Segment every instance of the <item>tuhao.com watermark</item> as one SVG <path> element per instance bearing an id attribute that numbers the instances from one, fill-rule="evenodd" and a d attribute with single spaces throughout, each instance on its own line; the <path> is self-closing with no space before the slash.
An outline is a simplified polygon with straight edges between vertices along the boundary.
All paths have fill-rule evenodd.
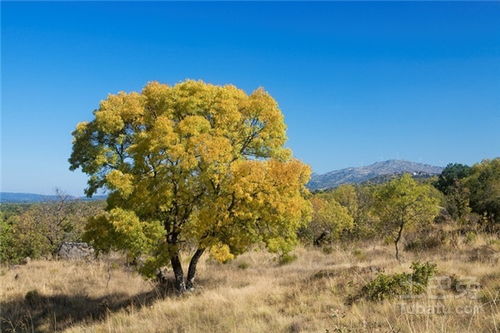
<path id="1" fill-rule="evenodd" d="M 398 309 L 401 314 L 420 315 L 452 315 L 450 314 L 459 315 L 473 315 L 478 314 L 481 310 L 481 306 L 477 304 L 472 303 L 463 305 L 452 306 L 443 304 L 422 304 L 417 302 L 415 303 L 398 303 Z"/>
<path id="2" fill-rule="evenodd" d="M 429 285 L 427 289 L 427 293 L 418 295 L 410 294 L 400 296 L 400 300 L 406 300 L 406 302 L 401 302 L 396 305 L 399 313 L 411 315 L 474 315 L 479 313 L 482 309 L 481 305 L 476 302 L 481 287 L 476 278 L 470 276 L 462 277 L 453 276 L 436 276 L 429 281 Z M 458 305 L 446 304 L 443 301 L 451 299 L 461 299 L 465 301 Z"/>

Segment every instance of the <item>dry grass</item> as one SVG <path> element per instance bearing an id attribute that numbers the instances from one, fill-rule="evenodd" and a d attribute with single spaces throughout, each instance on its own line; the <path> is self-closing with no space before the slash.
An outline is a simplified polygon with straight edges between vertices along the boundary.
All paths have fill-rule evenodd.
<path id="1" fill-rule="evenodd" d="M 109 261 L 93 262 L 34 261 L 26 265 L 2 269 L 0 279 L 3 331 L 33 331 L 48 332 L 64 330 L 68 332 L 361 332 L 497 332 L 500 327 L 499 297 L 500 287 L 500 270 L 498 264 L 498 242 L 481 238 L 473 244 L 453 249 L 444 249 L 418 254 L 405 253 L 405 260 L 400 264 L 393 259 L 392 248 L 380 245 L 350 246 L 335 248 L 328 254 L 318 249 L 298 248 L 295 253 L 299 259 L 287 265 L 279 265 L 274 257 L 261 251 L 248 253 L 227 264 L 218 264 L 206 259 L 200 263 L 198 287 L 195 291 L 180 297 L 167 293 L 163 294 L 150 283 L 130 271 Z M 438 264 L 439 276 L 475 277 L 481 286 L 477 299 L 458 295 L 449 290 L 434 290 L 448 297 L 443 300 L 435 300 L 429 295 L 413 301 L 401 299 L 376 303 L 361 300 L 349 305 L 348 298 L 358 292 L 362 286 L 381 271 L 388 273 L 407 270 L 413 260 L 429 260 Z M 446 309 L 450 313 L 432 314 L 414 314 L 401 311 L 400 304 L 432 305 Z M 484 251 L 484 256 L 474 254 L 478 251 Z"/>

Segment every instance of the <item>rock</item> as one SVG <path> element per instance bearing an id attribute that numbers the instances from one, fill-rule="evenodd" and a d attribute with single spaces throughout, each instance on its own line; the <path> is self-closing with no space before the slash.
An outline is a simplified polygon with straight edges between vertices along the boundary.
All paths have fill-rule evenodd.
<path id="1" fill-rule="evenodd" d="M 64 242 L 58 251 L 59 258 L 69 260 L 74 260 L 91 259 L 94 254 L 94 250 L 91 246 L 86 243 L 82 242 Z"/>

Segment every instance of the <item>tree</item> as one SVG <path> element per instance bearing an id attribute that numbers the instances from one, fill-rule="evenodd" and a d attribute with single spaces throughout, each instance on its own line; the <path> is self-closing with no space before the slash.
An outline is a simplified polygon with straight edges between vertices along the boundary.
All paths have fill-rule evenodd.
<path id="1" fill-rule="evenodd" d="M 174 273 L 176 289 L 180 292 L 193 287 L 197 262 L 207 249 L 216 259 L 223 261 L 247 250 L 254 244 L 264 244 L 271 252 L 287 249 L 296 242 L 296 231 L 310 216 L 310 205 L 305 197 L 308 192 L 305 186 L 310 176 L 309 167 L 291 157 L 291 151 L 284 147 L 286 136 L 283 116 L 274 99 L 262 89 L 258 89 L 249 95 L 233 86 L 217 86 L 198 81 L 186 81 L 171 87 L 157 82 L 148 83 L 141 92 L 121 93 L 108 96 L 94 113 L 93 121 L 80 123 L 74 132 L 73 151 L 70 160 L 72 170 L 79 168 L 89 175 L 87 193 L 90 197 L 100 188 L 109 191 L 106 212 L 91 219 L 87 225 L 86 237 L 99 251 L 121 250 L 142 263 L 138 269 L 147 276 L 153 277 L 160 267 L 170 264 Z M 191 250 L 192 254 L 186 278 L 181 263 L 181 252 Z"/>
<path id="2" fill-rule="evenodd" d="M 470 192 L 468 188 L 464 186 L 463 181 L 457 181 L 454 185 L 448 188 L 447 194 L 445 197 L 445 204 L 447 212 L 451 215 L 452 218 L 458 221 L 463 224 L 471 212 L 471 210 L 469 202 Z"/>
<path id="3" fill-rule="evenodd" d="M 50 254 L 55 254 L 59 249 L 63 242 L 74 241 L 80 241 L 82 236 L 85 223 L 87 218 L 96 214 L 101 211 L 103 205 L 99 202 L 85 202 L 74 200 L 68 195 L 56 189 L 57 200 L 33 205 L 23 214 L 19 215 L 20 223 L 20 227 L 30 231 L 38 237 L 42 237 Z M 21 232 L 27 234 L 30 232 Z"/>
<path id="4" fill-rule="evenodd" d="M 313 197 L 311 201 L 314 213 L 309 227 L 314 237 L 314 241 L 315 245 L 321 245 L 324 241 L 338 238 L 342 231 L 352 228 L 353 224 L 353 219 L 349 214 L 348 209 L 339 204 L 331 195 L 322 195 L 320 194 Z"/>
<path id="5" fill-rule="evenodd" d="M 458 182 L 462 179 L 467 177 L 470 173 L 471 169 L 469 166 L 457 163 L 450 163 L 445 167 L 435 183 L 435 187 L 443 193 L 448 194 L 456 189 L 454 187 L 458 186 Z"/>
<path id="6" fill-rule="evenodd" d="M 479 214 L 484 214 L 490 221 L 490 229 L 494 230 L 496 225 L 500 224 L 500 158 L 496 158 L 491 160 L 485 160 L 480 163 L 474 165 L 471 170 L 470 175 L 464 181 L 466 186 L 470 192 L 470 205 L 473 211 Z"/>
<path id="7" fill-rule="evenodd" d="M 435 191 L 432 186 L 425 184 L 420 184 L 412 178 L 408 173 L 401 177 L 390 181 L 381 185 L 375 190 L 374 197 L 374 212 L 380 219 L 382 229 L 389 233 L 394 243 L 396 260 L 400 259 L 398 246 L 405 228 L 432 222 L 439 212 L 439 200 L 433 191 Z"/>
<path id="8" fill-rule="evenodd" d="M 341 205 L 346 208 L 351 216 L 356 220 L 360 211 L 358 196 L 358 194 L 355 186 L 350 184 L 344 184 L 337 187 L 331 191 L 331 196 Z"/>
<path id="9" fill-rule="evenodd" d="M 63 242 L 72 241 L 81 241 L 84 226 L 87 219 L 102 210 L 101 202 L 85 202 L 72 200 L 67 196 L 57 191 L 58 199 L 54 201 L 33 204 L 13 211 L 6 217 L 2 218 L 0 229 L 0 260 L 8 262 L 16 262 L 27 257 L 34 259 L 49 256 L 56 254 Z"/>

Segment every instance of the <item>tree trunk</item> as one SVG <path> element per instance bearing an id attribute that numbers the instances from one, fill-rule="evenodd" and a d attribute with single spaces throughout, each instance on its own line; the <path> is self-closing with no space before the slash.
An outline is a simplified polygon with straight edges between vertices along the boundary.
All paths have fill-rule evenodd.
<path id="1" fill-rule="evenodd" d="M 184 275 L 181 262 L 178 253 L 172 256 L 171 257 L 171 264 L 174 272 L 175 282 L 174 282 L 177 292 L 182 293 L 186 291 L 186 285 L 184 281 Z"/>
<path id="2" fill-rule="evenodd" d="M 400 263 L 399 251 L 399 247 L 398 249 L 399 242 L 401 238 L 404 225 L 404 222 L 401 222 L 400 225 L 397 237 L 396 238 L 394 243 L 395 245 L 396 254 L 395 252 L 396 258 Z"/>
<path id="3" fill-rule="evenodd" d="M 187 279 L 186 287 L 189 291 L 190 290 L 194 288 L 194 279 L 195 279 L 197 263 L 204 252 L 206 250 L 203 248 L 198 248 L 192 258 L 189 265 Z"/>
<path id="4" fill-rule="evenodd" d="M 329 236 L 329 232 L 328 231 L 324 231 L 320 234 L 321 235 L 317 237 L 314 242 L 315 246 L 321 246 L 324 240 Z"/>

